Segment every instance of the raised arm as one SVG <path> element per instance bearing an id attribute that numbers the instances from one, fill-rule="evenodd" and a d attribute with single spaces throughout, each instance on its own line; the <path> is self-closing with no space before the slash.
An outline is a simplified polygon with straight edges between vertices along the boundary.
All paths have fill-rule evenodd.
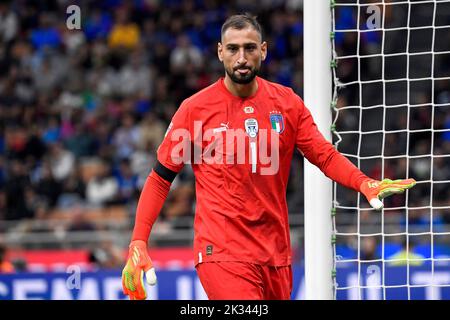
<path id="1" fill-rule="evenodd" d="M 294 102 L 300 110 L 297 129 L 297 138 L 296 145 L 298 149 L 305 157 L 310 162 L 315 165 L 329 178 L 344 186 L 364 194 L 371 206 L 376 209 L 381 209 L 383 206 L 382 199 L 394 193 L 401 193 L 405 190 L 414 186 L 416 182 L 414 179 L 396 180 L 385 179 L 380 181 L 370 178 L 363 173 L 344 156 L 336 150 L 330 142 L 325 139 L 318 129 L 309 110 L 298 96 L 294 95 Z"/>

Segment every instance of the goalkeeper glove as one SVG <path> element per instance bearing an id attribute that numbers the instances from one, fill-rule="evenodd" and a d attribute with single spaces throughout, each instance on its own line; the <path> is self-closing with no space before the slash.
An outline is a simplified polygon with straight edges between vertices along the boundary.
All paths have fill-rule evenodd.
<path id="1" fill-rule="evenodd" d="M 362 182 L 360 187 L 361 193 L 363 193 L 369 202 L 372 207 L 378 210 L 382 209 L 383 207 L 382 199 L 393 194 L 397 194 L 402 193 L 407 189 L 412 188 L 416 183 L 415 179 L 396 180 L 384 179 L 381 181 L 371 179 L 367 179 Z"/>
<path id="2" fill-rule="evenodd" d="M 147 244 L 141 240 L 135 240 L 130 243 L 127 262 L 122 272 L 122 281 L 123 293 L 129 296 L 131 300 L 145 300 L 147 296 L 143 280 L 144 274 L 145 273 L 147 283 L 151 285 L 156 285 L 156 277 L 155 270 L 147 251 Z"/>

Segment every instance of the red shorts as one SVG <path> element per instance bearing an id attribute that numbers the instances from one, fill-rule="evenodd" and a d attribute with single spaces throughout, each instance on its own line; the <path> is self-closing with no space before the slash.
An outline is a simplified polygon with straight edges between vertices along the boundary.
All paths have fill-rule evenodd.
<path id="1" fill-rule="evenodd" d="M 291 266 L 276 267 L 259 265 L 246 262 L 227 262 L 213 262 L 199 263 L 196 267 L 199 278 L 206 293 L 211 300 L 289 300 L 292 289 L 292 271 Z"/>

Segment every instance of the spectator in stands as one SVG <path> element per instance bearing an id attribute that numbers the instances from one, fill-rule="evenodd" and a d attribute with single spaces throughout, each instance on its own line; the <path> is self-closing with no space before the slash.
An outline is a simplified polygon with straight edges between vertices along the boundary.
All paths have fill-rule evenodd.
<path id="1" fill-rule="evenodd" d="M 429 200 L 427 201 L 424 196 L 416 200 L 411 200 L 410 206 L 412 207 L 421 208 L 419 209 L 410 209 L 408 212 L 408 216 L 403 216 L 400 220 L 404 230 L 407 223 L 409 232 L 414 233 L 440 232 L 445 232 L 445 228 L 444 223 L 442 212 L 437 210 L 433 209 L 433 215 L 431 214 L 431 210 L 426 206 L 429 206 Z M 437 205 L 437 200 L 434 204 Z M 437 194 L 436 190 L 433 191 Z M 428 195 L 429 198 L 432 195 Z"/>
<path id="2" fill-rule="evenodd" d="M 198 70 L 202 66 L 203 60 L 202 54 L 200 50 L 192 44 L 189 38 L 186 34 L 180 34 L 177 39 L 177 45 L 171 53 L 170 57 L 171 71 L 175 74 L 183 73 L 189 70 Z"/>
<path id="3" fill-rule="evenodd" d="M 67 226 L 67 231 L 92 231 L 96 230 L 96 226 L 91 222 L 87 216 L 88 213 L 86 209 L 81 206 L 76 206 L 71 209 L 71 220 L 68 227 Z"/>
<path id="4" fill-rule="evenodd" d="M 9 273 L 11 273 L 15 271 L 13 264 L 6 259 L 6 248 L 4 245 L 0 244 L 0 274 Z"/>
<path id="5" fill-rule="evenodd" d="M 167 129 L 163 122 L 157 118 L 155 114 L 151 113 L 147 113 L 143 118 L 139 126 L 139 138 L 138 145 L 144 148 L 149 148 L 150 145 L 154 148 L 160 144 L 164 136 L 166 129 Z M 148 151 L 156 151 L 155 149 L 151 149 Z"/>
<path id="6" fill-rule="evenodd" d="M 155 150 L 155 146 L 149 143 L 144 146 L 140 144 L 130 158 L 130 163 L 132 172 L 137 176 L 137 182 L 139 191 L 143 186 L 150 172 L 149 168 L 153 168 L 156 162 Z"/>
<path id="7" fill-rule="evenodd" d="M 6 43 L 10 43 L 16 37 L 19 27 L 19 20 L 16 13 L 12 9 L 11 11 L 11 6 L 10 1 L 4 1 L 0 3 L 0 41 Z"/>
<path id="8" fill-rule="evenodd" d="M 5 218 L 9 220 L 17 220 L 32 217 L 32 213 L 26 208 L 26 204 L 22 197 L 18 197 L 18 195 L 24 195 L 27 187 L 29 187 L 31 183 L 29 178 L 27 174 L 27 169 L 24 163 L 18 160 L 12 160 L 10 164 L 10 173 L 7 180 L 5 185 L 6 203 L 6 211 Z"/>
<path id="9" fill-rule="evenodd" d="M 101 207 L 109 205 L 115 202 L 117 199 L 119 188 L 117 181 L 111 174 L 110 169 L 110 164 L 106 162 L 103 162 L 98 171 L 88 182 L 86 188 L 86 193 L 87 201 L 89 205 L 97 207 Z"/>
<path id="10" fill-rule="evenodd" d="M 107 38 L 113 24 L 113 20 L 111 16 L 110 12 L 105 12 L 98 7 L 93 6 L 92 10 L 92 14 L 87 17 L 86 22 L 83 29 L 85 35 L 88 41 L 92 41 L 98 38 L 103 39 Z"/>
<path id="11" fill-rule="evenodd" d="M 125 158 L 120 161 L 119 169 L 116 175 L 117 182 L 118 186 L 118 203 L 125 204 L 131 202 L 133 198 L 137 198 L 139 190 L 138 187 L 138 176 L 132 171 L 129 159 Z"/>
<path id="12" fill-rule="evenodd" d="M 52 174 L 57 181 L 61 181 L 67 178 L 70 174 L 74 167 L 75 162 L 75 158 L 72 152 L 64 148 L 63 144 L 59 141 L 49 144 L 49 151 L 50 151 L 49 155 L 48 160 L 50 164 Z"/>
<path id="13" fill-rule="evenodd" d="M 0 189 L 2 189 L 4 187 L 6 179 L 6 171 L 4 158 L 0 153 Z"/>
<path id="14" fill-rule="evenodd" d="M 77 158 L 92 156 L 95 154 L 95 137 L 94 133 L 91 129 L 88 124 L 77 121 L 73 127 L 73 132 L 67 140 L 66 138 L 65 144 L 66 148 Z"/>
<path id="15" fill-rule="evenodd" d="M 94 264 L 96 268 L 101 269 L 117 269 L 123 266 L 125 260 L 122 249 L 118 247 L 111 241 L 104 241 L 95 249 L 91 250 L 89 258 L 90 262 Z"/>
<path id="16" fill-rule="evenodd" d="M 360 259 L 363 260 L 373 260 L 378 259 L 381 257 L 377 257 L 376 253 L 377 241 L 375 237 L 362 237 L 361 242 L 361 248 Z"/>
<path id="17" fill-rule="evenodd" d="M 113 144 L 116 148 L 116 152 L 115 156 L 119 159 L 128 158 L 131 156 L 140 140 L 140 132 L 138 126 L 136 125 L 134 115 L 130 113 L 126 113 L 122 118 L 121 125 L 116 131 L 113 137 Z"/>
<path id="18" fill-rule="evenodd" d="M 192 184 L 184 183 L 177 187 L 176 189 L 172 191 L 168 199 L 168 203 L 165 207 L 165 209 L 163 212 L 163 220 L 166 222 L 174 229 L 186 227 L 186 224 L 180 223 L 180 217 L 193 215 L 193 200 L 194 190 Z"/>
<path id="19" fill-rule="evenodd" d="M 63 182 L 62 186 L 61 193 L 58 199 L 58 207 L 62 209 L 71 207 L 77 204 L 84 204 L 86 197 L 86 185 L 82 178 L 81 169 L 80 164 L 76 164 L 74 169 L 68 177 Z"/>
<path id="20" fill-rule="evenodd" d="M 404 246 L 402 250 L 394 254 L 389 257 L 389 260 L 393 260 L 386 263 L 390 266 L 404 266 L 408 265 L 413 266 L 420 266 L 425 264 L 425 258 L 424 256 L 414 252 L 413 245 L 409 244 L 409 252 L 406 248 L 406 246 Z"/>
<path id="21" fill-rule="evenodd" d="M 127 63 L 120 69 L 119 76 L 121 85 L 120 88 L 120 93 L 125 96 L 138 97 L 147 99 L 151 98 L 152 94 L 154 75 L 152 70 L 147 63 L 148 58 L 146 54 L 141 45 L 129 55 L 129 63 Z"/>
<path id="22" fill-rule="evenodd" d="M 39 51 L 44 50 L 47 48 L 51 48 L 56 49 L 61 43 L 61 38 L 59 33 L 55 26 L 54 17 L 50 13 L 42 12 L 39 16 L 39 27 L 32 31 L 30 40 L 35 48 Z"/>
<path id="23" fill-rule="evenodd" d="M 60 138 L 60 128 L 57 117 L 52 117 L 48 119 L 48 122 L 46 128 L 45 128 L 42 136 L 43 140 L 46 144 L 49 144 L 57 142 Z"/>
<path id="24" fill-rule="evenodd" d="M 140 30 L 137 24 L 134 23 L 129 20 L 129 12 L 125 7 L 121 7 L 116 10 L 116 22 L 112 28 L 108 38 L 108 43 L 111 48 L 119 48 L 132 49 L 136 47 L 140 39 Z"/>
<path id="25" fill-rule="evenodd" d="M 40 219 L 45 218 L 45 212 L 49 206 L 48 199 L 41 195 L 38 190 L 30 186 L 26 186 L 25 189 L 22 200 L 24 202 L 26 215 L 31 218 Z"/>
<path id="26" fill-rule="evenodd" d="M 0 220 L 4 220 L 6 219 L 7 203 L 6 198 L 6 194 L 3 186 L 1 187 L 0 188 Z M 4 226 L 1 226 L 0 228 L 0 232 L 4 232 L 5 230 Z"/>
<path id="27" fill-rule="evenodd" d="M 39 196 L 42 197 L 46 204 L 51 207 L 55 206 L 60 195 L 62 191 L 62 184 L 66 179 L 57 181 L 54 176 L 51 168 L 51 164 L 47 160 L 42 163 L 42 165 L 40 168 L 40 173 L 37 179 L 34 183 L 35 189 Z"/>

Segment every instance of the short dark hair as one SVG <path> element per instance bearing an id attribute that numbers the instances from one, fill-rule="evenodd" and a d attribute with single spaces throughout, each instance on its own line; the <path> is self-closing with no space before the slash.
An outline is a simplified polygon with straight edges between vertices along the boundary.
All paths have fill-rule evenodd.
<path id="1" fill-rule="evenodd" d="M 248 27 L 251 27 L 259 33 L 261 37 L 261 39 L 263 38 L 263 34 L 261 26 L 257 20 L 257 17 L 252 15 L 248 13 L 243 13 L 245 14 L 238 14 L 230 16 L 223 24 L 221 30 L 221 35 L 222 39 L 225 31 L 231 28 L 235 29 L 240 30 L 244 29 Z"/>

